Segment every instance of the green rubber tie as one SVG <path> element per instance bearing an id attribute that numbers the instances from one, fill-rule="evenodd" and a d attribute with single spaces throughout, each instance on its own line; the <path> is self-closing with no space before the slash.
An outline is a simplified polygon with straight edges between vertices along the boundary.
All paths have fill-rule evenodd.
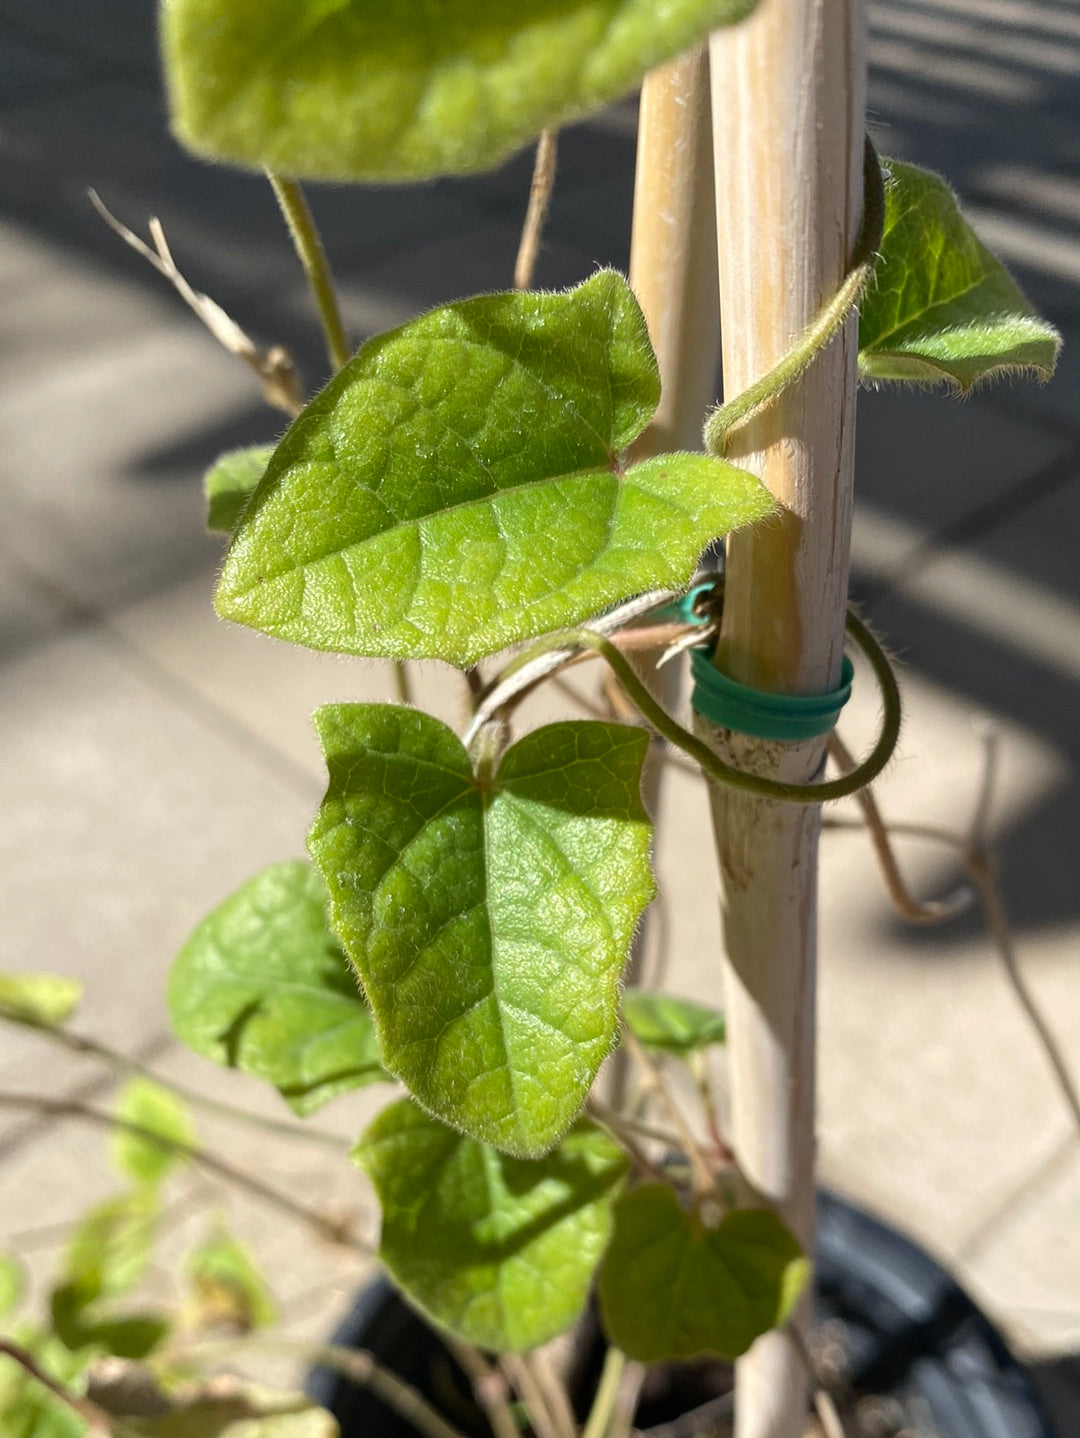
<path id="1" fill-rule="evenodd" d="M 691 666 L 695 683 L 691 701 L 694 711 L 721 727 L 761 739 L 795 742 L 829 734 L 835 727 L 842 709 L 851 695 L 855 667 L 847 656 L 843 656 L 841 684 L 826 694 L 794 695 L 766 692 L 739 684 L 714 666 L 711 649 L 699 648 L 692 651 Z"/>

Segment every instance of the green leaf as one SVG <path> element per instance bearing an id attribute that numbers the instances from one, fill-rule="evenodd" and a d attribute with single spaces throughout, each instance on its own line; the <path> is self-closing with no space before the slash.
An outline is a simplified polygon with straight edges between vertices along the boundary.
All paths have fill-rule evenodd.
<path id="1" fill-rule="evenodd" d="M 715 26 L 737 20 L 753 9 L 755 0 L 547 0 L 442 0 L 434 7 L 422 0 L 170 0 L 163 8 L 163 40 L 174 132 L 186 145 L 206 156 L 308 177 L 342 180 L 404 180 L 489 169 L 546 126 L 565 124 L 632 90 L 649 69 L 689 48 Z"/>
<path id="2" fill-rule="evenodd" d="M 612 1205 L 625 1176 L 627 1161 L 624 1152 L 597 1126 L 581 1120 L 552 1152 L 539 1161 L 516 1160 L 452 1131 L 420 1111 L 410 1100 L 402 1100 L 386 1108 L 364 1134 L 354 1153 L 374 1182 L 382 1210 L 380 1258 L 407 1296 L 433 1320 L 480 1347 L 497 1352 L 526 1350 L 543 1343 L 570 1327 L 584 1307 L 594 1271 L 610 1235 Z"/>
<path id="3" fill-rule="evenodd" d="M 494 779 L 477 779 L 464 747 L 450 729 L 426 713 L 384 704 L 324 707 L 315 714 L 331 778 L 308 841 L 330 890 L 333 923 L 360 972 L 379 1031 L 383 1061 L 428 1111 L 476 1138 L 521 1157 L 536 1157 L 553 1145 L 578 1113 L 600 1063 L 615 1043 L 617 984 L 638 918 L 653 894 L 649 862 L 650 826 L 639 797 L 640 772 L 648 740 L 640 728 L 591 722 L 560 723 L 530 733 L 505 753 Z"/>
<path id="4" fill-rule="evenodd" d="M 565 294 L 494 294 L 442 307 L 366 344 L 293 425 L 273 456 L 227 557 L 215 600 L 221 616 L 309 647 L 393 658 L 438 657 L 463 666 L 518 640 L 577 623 L 617 600 L 656 587 L 684 588 L 704 547 L 722 533 L 773 511 L 773 501 L 754 476 L 703 455 L 665 455 L 622 471 L 618 457 L 650 420 L 659 399 L 659 380 L 643 317 L 625 280 L 604 270 Z"/>
<path id="5" fill-rule="evenodd" d="M 22 974 L 0 973 L 0 1018 L 38 1028 L 58 1027 L 67 1021 L 80 1002 L 84 987 L 78 980 L 47 974 Z"/>
<path id="6" fill-rule="evenodd" d="M 207 529 L 232 534 L 247 503 L 262 477 L 273 454 L 275 445 L 244 448 L 224 453 L 207 472 L 204 479 L 204 491 L 207 504 Z"/>
<path id="7" fill-rule="evenodd" d="M 73 1352 L 92 1347 L 123 1357 L 142 1358 L 154 1349 L 169 1330 L 168 1320 L 155 1312 L 118 1312 L 115 1301 L 131 1291 L 144 1276 L 152 1255 L 158 1204 L 154 1190 L 144 1186 L 97 1205 L 84 1217 L 70 1240 L 62 1271 L 62 1278 L 51 1294 L 50 1311 L 56 1336 Z"/>
<path id="8" fill-rule="evenodd" d="M 151 1258 L 156 1220 L 159 1209 L 156 1195 L 148 1189 L 138 1189 L 105 1200 L 85 1214 L 69 1240 L 63 1267 L 64 1278 L 80 1290 L 84 1305 L 105 1297 L 111 1298 L 127 1293 L 141 1280 Z"/>
<path id="9" fill-rule="evenodd" d="M 943 179 L 927 171 L 889 159 L 885 165 L 886 216 L 880 255 L 873 278 L 860 306 L 859 365 L 862 377 L 871 380 L 953 384 L 963 390 L 997 373 L 1030 371 L 1045 379 L 1053 373 L 1061 343 L 1058 331 L 1039 317 L 1001 263 L 979 239 L 961 215 L 956 198 Z"/>
<path id="10" fill-rule="evenodd" d="M 371 1017 L 326 916 L 327 895 L 321 878 L 308 862 L 294 861 L 269 867 L 244 885 L 200 923 L 173 964 L 166 994 L 175 1034 L 194 1051 L 222 1065 L 237 1068 L 274 1084 L 297 1113 L 305 1116 L 336 1095 L 384 1077 Z"/>
<path id="11" fill-rule="evenodd" d="M 623 1196 L 615 1207 L 615 1230 L 599 1276 L 602 1321 L 611 1340 L 632 1358 L 648 1363 L 712 1353 L 730 1359 L 742 1354 L 759 1335 L 787 1321 L 809 1277 L 809 1263 L 790 1233 L 772 1212 L 737 1208 L 710 1228 L 682 1208 L 673 1190 L 665 1185 L 648 1185 Z"/>
<path id="12" fill-rule="evenodd" d="M 725 1043 L 726 1027 L 723 1015 L 696 1002 L 660 992 L 651 992 L 636 988 L 629 988 L 623 992 L 622 1009 L 626 1025 L 642 1045 L 655 1050 L 681 1055 L 712 1045 Z"/>
<path id="13" fill-rule="evenodd" d="M 10 1254 L 0 1253 L 0 1322 L 5 1321 L 19 1307 L 25 1292 L 25 1276 L 21 1265 Z"/>
<path id="14" fill-rule="evenodd" d="M 269 1289 L 248 1248 L 219 1223 L 206 1239 L 190 1252 L 185 1265 L 192 1292 L 188 1308 L 189 1325 L 194 1328 L 224 1327 L 245 1332 L 272 1325 L 277 1320 L 277 1310 Z"/>
<path id="15" fill-rule="evenodd" d="M 170 1145 L 192 1147 L 196 1139 L 194 1127 L 183 1104 L 164 1088 L 146 1079 L 136 1078 L 125 1085 L 113 1110 L 117 1119 L 159 1135 Z M 112 1135 L 111 1157 L 119 1171 L 139 1185 L 156 1186 L 179 1164 L 185 1161 L 185 1154 L 118 1128 Z"/>

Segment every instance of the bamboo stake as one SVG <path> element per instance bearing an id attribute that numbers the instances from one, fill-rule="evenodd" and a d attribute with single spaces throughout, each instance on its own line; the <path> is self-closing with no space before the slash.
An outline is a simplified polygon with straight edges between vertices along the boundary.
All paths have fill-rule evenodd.
<path id="1" fill-rule="evenodd" d="M 714 400 L 720 349 L 719 306 L 715 265 L 715 241 L 707 49 L 703 48 L 655 69 L 646 77 L 641 90 L 629 280 L 645 316 L 661 377 L 661 400 L 653 420 L 630 450 L 632 463 L 672 450 L 700 450 L 703 415 Z M 679 666 L 656 670 L 660 650 L 647 651 L 634 663 L 635 670 L 663 705 L 672 709 L 678 701 Z M 643 803 L 655 819 L 659 806 L 663 766 L 653 754 L 645 766 L 642 788 Z M 640 926 L 628 977 L 639 978 L 640 959 L 645 951 L 646 926 Z"/>
<path id="2" fill-rule="evenodd" d="M 774 365 L 841 282 L 860 225 L 865 69 L 863 6 L 856 0 L 763 0 L 747 22 L 714 33 L 710 47 L 717 181 L 717 213 L 725 391 L 733 397 Z M 754 1189 L 775 1204 L 808 1249 L 813 1242 L 816 886 L 820 810 L 763 801 L 713 787 L 713 819 L 722 880 L 735 1153 Z M 839 681 L 847 587 L 854 444 L 856 325 L 853 318 L 835 341 L 776 403 L 733 436 L 729 459 L 759 472 L 784 506 L 783 520 L 734 537 L 729 552 L 725 607 L 717 660 L 734 679 L 779 692 L 825 692 Z M 736 1438 L 800 1438 L 807 1413 L 807 1379 L 795 1338 L 782 1331 L 766 1335 L 737 1366 Z M 823 761 L 823 741 L 788 746 L 729 734 L 699 720 L 699 733 L 723 757 L 768 776 L 805 782 Z"/>

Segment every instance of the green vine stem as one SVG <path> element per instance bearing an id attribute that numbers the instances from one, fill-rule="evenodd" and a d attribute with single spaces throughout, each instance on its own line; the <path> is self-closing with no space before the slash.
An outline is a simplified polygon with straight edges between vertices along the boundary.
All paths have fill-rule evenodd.
<path id="1" fill-rule="evenodd" d="M 513 666 L 530 672 L 532 662 L 548 654 L 583 648 L 595 652 L 608 664 L 642 715 L 659 734 L 694 759 L 712 780 L 759 798 L 798 804 L 820 804 L 851 796 L 873 781 L 887 765 L 898 743 L 901 720 L 901 698 L 888 656 L 867 627 L 852 610 L 847 612 L 846 631 L 868 661 L 882 695 L 883 713 L 879 736 L 867 758 L 844 776 L 826 782 L 801 784 L 773 780 L 744 771 L 722 761 L 704 742 L 684 728 L 656 702 L 612 639 L 590 628 L 559 632 L 529 651 Z"/>
<path id="2" fill-rule="evenodd" d="M 349 360 L 351 351 L 324 248 L 309 206 L 301 188 L 295 180 L 267 171 L 267 176 L 284 216 L 298 256 L 306 274 L 317 304 L 329 358 L 334 371 L 340 370 Z"/>
<path id="3" fill-rule="evenodd" d="M 326 253 L 313 216 L 302 189 L 296 181 L 267 170 L 267 176 L 281 209 L 316 303 L 332 370 L 336 373 L 349 362 L 351 351 Z M 412 706 L 413 694 L 410 675 L 405 662 L 398 660 L 393 663 L 394 685 L 399 702 Z"/>
<path id="4" fill-rule="evenodd" d="M 627 1362 L 626 1355 L 613 1345 L 607 1349 L 595 1398 L 582 1434 L 582 1438 L 605 1438 L 610 1424 L 623 1372 Z"/>
<path id="5" fill-rule="evenodd" d="M 721 457 L 726 454 L 732 431 L 763 409 L 802 375 L 812 361 L 836 336 L 859 301 L 873 273 L 883 231 L 885 208 L 884 186 L 881 167 L 875 150 L 868 136 L 865 142 L 863 219 L 845 278 L 835 295 L 829 300 L 779 363 L 743 392 L 713 411 L 706 421 L 704 435 L 707 451 Z"/>

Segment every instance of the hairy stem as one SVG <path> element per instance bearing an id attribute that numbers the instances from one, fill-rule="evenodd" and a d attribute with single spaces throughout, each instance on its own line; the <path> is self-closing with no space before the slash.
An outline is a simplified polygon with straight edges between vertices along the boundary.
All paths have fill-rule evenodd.
<path id="1" fill-rule="evenodd" d="M 601 656 L 612 669 L 643 716 L 656 731 L 696 761 L 709 777 L 724 785 L 761 798 L 800 804 L 821 804 L 852 795 L 876 778 L 891 759 L 899 737 L 901 717 L 900 695 L 888 657 L 860 619 L 850 610 L 847 617 L 847 631 L 870 663 L 882 695 L 883 711 L 880 734 L 869 756 L 847 776 L 822 783 L 798 784 L 772 780 L 737 768 L 721 760 L 701 739 L 687 731 L 655 701 L 613 641 L 597 631 L 582 629 L 563 632 L 528 651 L 520 661 L 524 671 L 535 657 L 553 651 L 561 654 L 574 647 L 588 648 Z"/>
<path id="2" fill-rule="evenodd" d="M 868 137 L 865 142 L 863 218 L 847 273 L 839 288 L 780 361 L 756 382 L 714 411 L 705 424 L 705 444 L 710 453 L 721 456 L 726 453 L 732 430 L 755 416 L 801 376 L 815 357 L 833 341 L 858 303 L 872 276 L 883 231 L 885 208 L 884 187 L 879 160 Z"/>
<path id="3" fill-rule="evenodd" d="M 331 367 L 336 372 L 348 362 L 351 352 L 326 254 L 313 216 L 302 189 L 295 180 L 267 171 L 267 176 L 286 221 L 295 249 L 308 280 L 318 311 Z"/>

